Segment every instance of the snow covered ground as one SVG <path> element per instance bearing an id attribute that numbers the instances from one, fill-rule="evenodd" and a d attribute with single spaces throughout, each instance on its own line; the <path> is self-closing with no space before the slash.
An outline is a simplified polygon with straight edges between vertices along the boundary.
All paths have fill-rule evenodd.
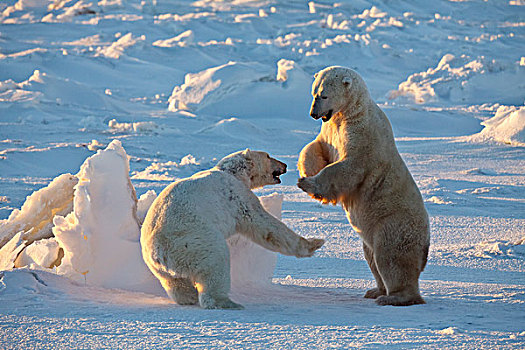
<path id="1" fill-rule="evenodd" d="M 121 0 L 7 0 L 0 3 L 0 211 L 0 246 L 9 241 L 18 265 L 33 264 L 29 267 L 0 271 L 0 348 L 286 348 L 396 348 L 521 349 L 525 347 L 525 5 L 522 0 L 351 1 L 241 0 L 231 1 Z M 92 281 L 88 271 L 38 268 L 36 264 L 52 264 L 37 252 L 56 252 L 62 239 L 82 228 L 99 238 L 105 233 L 100 225 L 89 226 L 96 216 L 122 234 L 117 241 L 130 243 L 125 256 L 104 256 L 114 273 L 130 271 L 122 261 L 136 261 L 133 252 L 137 227 L 133 227 L 133 191 L 139 197 L 137 218 L 151 198 L 151 190 L 158 192 L 171 181 L 212 166 L 225 155 L 247 147 L 266 151 L 289 165 L 282 184 L 257 191 L 259 195 L 283 193 L 282 220 L 302 236 L 326 238 L 326 244 L 313 258 L 301 259 L 279 256 L 271 285 L 233 287 L 232 299 L 246 306 L 242 311 L 210 311 L 173 304 L 155 286 L 149 291 L 111 279 Z M 357 70 L 393 124 L 397 145 L 423 194 L 432 225 L 429 262 L 421 278 L 421 291 L 428 304 L 401 308 L 379 306 L 361 296 L 375 283 L 362 255 L 360 238 L 350 227 L 341 208 L 317 204 L 295 186 L 297 154 L 317 133 L 321 125 L 308 116 L 313 73 L 329 65 L 343 65 Z M 120 152 L 113 140 L 118 140 L 129 157 L 130 187 L 127 182 L 125 163 L 105 161 L 90 174 L 86 160 L 109 145 Z M 104 201 L 73 195 L 75 188 L 93 187 Z M 19 213 L 27 197 L 43 187 L 52 190 L 33 194 L 43 200 Z M 111 202 L 126 225 L 117 225 L 106 211 Z M 25 238 L 37 239 L 22 252 L 16 250 Z M 12 255 L 0 254 L 0 264 L 10 264 Z M 92 256 L 74 266 L 95 264 Z M 106 272 L 99 261 L 98 276 Z M 77 252 L 82 240 L 70 246 Z M 131 282 L 128 274 L 120 281 Z"/>

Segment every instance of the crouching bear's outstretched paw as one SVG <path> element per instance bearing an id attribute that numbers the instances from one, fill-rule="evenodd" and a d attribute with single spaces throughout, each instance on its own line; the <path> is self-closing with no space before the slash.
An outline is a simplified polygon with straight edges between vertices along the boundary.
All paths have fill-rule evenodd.
<path id="1" fill-rule="evenodd" d="M 300 248 L 296 255 L 296 257 L 302 258 L 303 257 L 311 257 L 315 252 L 317 250 L 323 246 L 326 240 L 322 239 L 312 238 L 307 239 L 301 238 Z"/>
<path id="2" fill-rule="evenodd" d="M 309 248 L 308 250 L 311 255 L 313 255 L 315 251 L 319 249 L 324 245 L 325 241 L 324 239 L 311 238 L 306 240 L 309 242 Z"/>

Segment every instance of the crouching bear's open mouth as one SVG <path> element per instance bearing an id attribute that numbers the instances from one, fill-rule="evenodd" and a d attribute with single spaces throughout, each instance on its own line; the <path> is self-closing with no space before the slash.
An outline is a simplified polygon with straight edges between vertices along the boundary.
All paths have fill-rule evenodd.
<path id="1" fill-rule="evenodd" d="M 274 170 L 272 174 L 274 181 L 278 184 L 282 183 L 279 177 L 279 176 L 287 172 L 285 171 L 287 170 L 281 170 L 283 171 L 278 170 Z"/>
<path id="2" fill-rule="evenodd" d="M 331 110 L 330 110 L 325 114 L 327 115 L 322 116 L 322 121 L 325 122 L 329 121 L 332 116 L 333 112 L 332 108 Z"/>

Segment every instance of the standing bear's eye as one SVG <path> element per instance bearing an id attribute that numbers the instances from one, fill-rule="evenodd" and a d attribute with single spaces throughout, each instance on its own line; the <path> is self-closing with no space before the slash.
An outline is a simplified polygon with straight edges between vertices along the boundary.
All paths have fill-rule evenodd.
<path id="1" fill-rule="evenodd" d="M 321 99 L 326 99 L 329 97 L 325 96 L 321 96 Z"/>

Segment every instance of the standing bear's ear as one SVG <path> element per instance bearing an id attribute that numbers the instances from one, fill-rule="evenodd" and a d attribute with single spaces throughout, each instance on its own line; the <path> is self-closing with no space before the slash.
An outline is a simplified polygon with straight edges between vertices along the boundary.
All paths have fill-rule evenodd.
<path id="1" fill-rule="evenodd" d="M 345 77 L 343 77 L 342 81 L 346 88 L 347 86 L 347 88 L 351 87 L 352 83 L 352 78 L 347 76 Z"/>
<path id="2" fill-rule="evenodd" d="M 251 152 L 252 151 L 248 148 L 246 148 L 242 153 L 243 156 L 249 156 Z"/>
<path id="3" fill-rule="evenodd" d="M 314 75 L 314 79 L 318 77 L 319 73 L 315 73 Z"/>

